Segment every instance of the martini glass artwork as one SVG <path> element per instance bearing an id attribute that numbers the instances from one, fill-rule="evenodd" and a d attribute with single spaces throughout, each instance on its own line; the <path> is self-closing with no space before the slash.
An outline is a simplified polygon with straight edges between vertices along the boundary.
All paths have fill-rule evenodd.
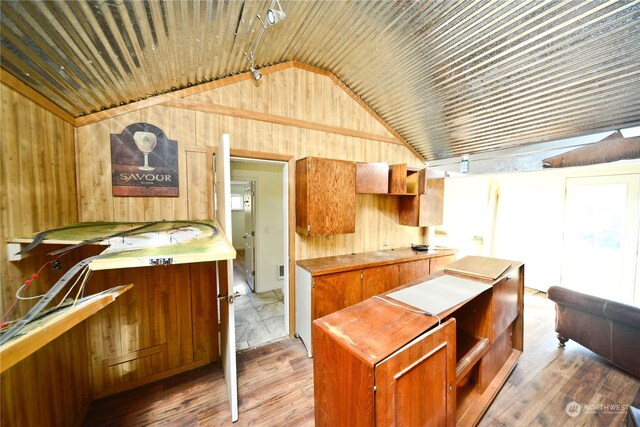
<path id="1" fill-rule="evenodd" d="M 148 155 L 152 152 L 155 147 L 157 143 L 157 138 L 154 133 L 141 131 L 136 131 L 133 136 L 134 141 L 137 147 L 144 155 L 144 165 L 137 168 L 140 170 L 147 171 L 151 171 L 156 168 L 149 166 L 148 161 Z"/>

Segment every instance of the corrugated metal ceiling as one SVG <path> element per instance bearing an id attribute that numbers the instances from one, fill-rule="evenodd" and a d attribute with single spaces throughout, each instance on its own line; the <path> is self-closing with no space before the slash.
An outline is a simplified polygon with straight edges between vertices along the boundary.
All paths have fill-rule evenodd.
<path id="1" fill-rule="evenodd" d="M 425 158 L 439 159 L 630 126 L 640 124 L 640 5 L 638 1 L 489 1 L 281 1 L 287 19 L 267 30 L 254 56 L 257 67 L 293 60 L 332 71 Z M 266 13 L 271 1 L 13 1 L 1 1 L 2 67 L 75 117 L 181 88 L 217 79 L 249 70 L 243 52 L 251 50 L 261 27 L 256 15 Z"/>

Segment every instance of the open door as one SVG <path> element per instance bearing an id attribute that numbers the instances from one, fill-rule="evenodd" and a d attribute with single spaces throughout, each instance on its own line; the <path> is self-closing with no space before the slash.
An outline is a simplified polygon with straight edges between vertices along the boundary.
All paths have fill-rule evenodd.
<path id="1" fill-rule="evenodd" d="M 233 423 L 238 420 L 237 375 L 236 362 L 234 302 L 235 296 L 233 292 L 233 267 L 232 260 L 217 261 L 218 281 L 218 293 L 220 321 L 221 356 L 231 414 Z M 228 134 L 223 134 L 215 156 L 216 217 L 226 236 L 232 236 L 231 219 L 230 160 L 230 139 Z"/>
<path id="2" fill-rule="evenodd" d="M 255 292 L 255 208 L 255 181 L 250 181 L 244 189 L 243 204 L 245 223 L 245 234 L 243 237 L 245 241 L 245 260 L 246 280 L 251 290 Z"/>

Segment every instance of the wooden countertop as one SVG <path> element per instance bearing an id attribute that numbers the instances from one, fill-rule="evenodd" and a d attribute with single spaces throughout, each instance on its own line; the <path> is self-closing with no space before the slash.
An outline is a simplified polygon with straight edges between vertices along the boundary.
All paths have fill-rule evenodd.
<path id="1" fill-rule="evenodd" d="M 432 258 L 456 254 L 456 250 L 446 248 L 431 250 L 426 252 L 422 251 L 415 251 L 410 248 L 400 248 L 396 249 L 376 251 L 310 259 L 298 261 L 296 264 L 310 272 L 312 276 L 317 276 L 334 273 L 343 272 L 363 268 L 381 266 L 416 260 Z"/>

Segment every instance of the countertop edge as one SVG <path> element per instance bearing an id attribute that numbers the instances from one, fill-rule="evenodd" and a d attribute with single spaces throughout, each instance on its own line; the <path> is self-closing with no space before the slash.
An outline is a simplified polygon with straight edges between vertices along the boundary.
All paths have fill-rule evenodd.
<path id="1" fill-rule="evenodd" d="M 365 252 L 361 253 L 309 259 L 297 261 L 296 264 L 310 273 L 314 277 L 330 274 L 351 271 L 363 268 L 377 267 L 396 264 L 411 261 L 434 258 L 451 255 L 455 255 L 458 252 L 454 249 L 440 249 L 433 252 L 427 252 L 415 251 L 410 248 L 400 248 L 388 250 Z M 326 260 L 326 263 L 320 266 L 309 265 L 321 260 Z M 333 258 L 335 260 L 336 266 L 328 266 Z M 353 263 L 350 264 L 343 260 L 353 258 Z M 359 259 L 365 256 L 369 259 L 365 261 Z M 388 255 L 398 255 L 390 259 Z M 406 255 L 410 251 L 412 255 Z M 389 254 L 387 255 L 381 255 L 381 253 Z M 374 259 L 378 257 L 378 262 Z M 342 257 L 342 261 L 337 260 Z"/>

